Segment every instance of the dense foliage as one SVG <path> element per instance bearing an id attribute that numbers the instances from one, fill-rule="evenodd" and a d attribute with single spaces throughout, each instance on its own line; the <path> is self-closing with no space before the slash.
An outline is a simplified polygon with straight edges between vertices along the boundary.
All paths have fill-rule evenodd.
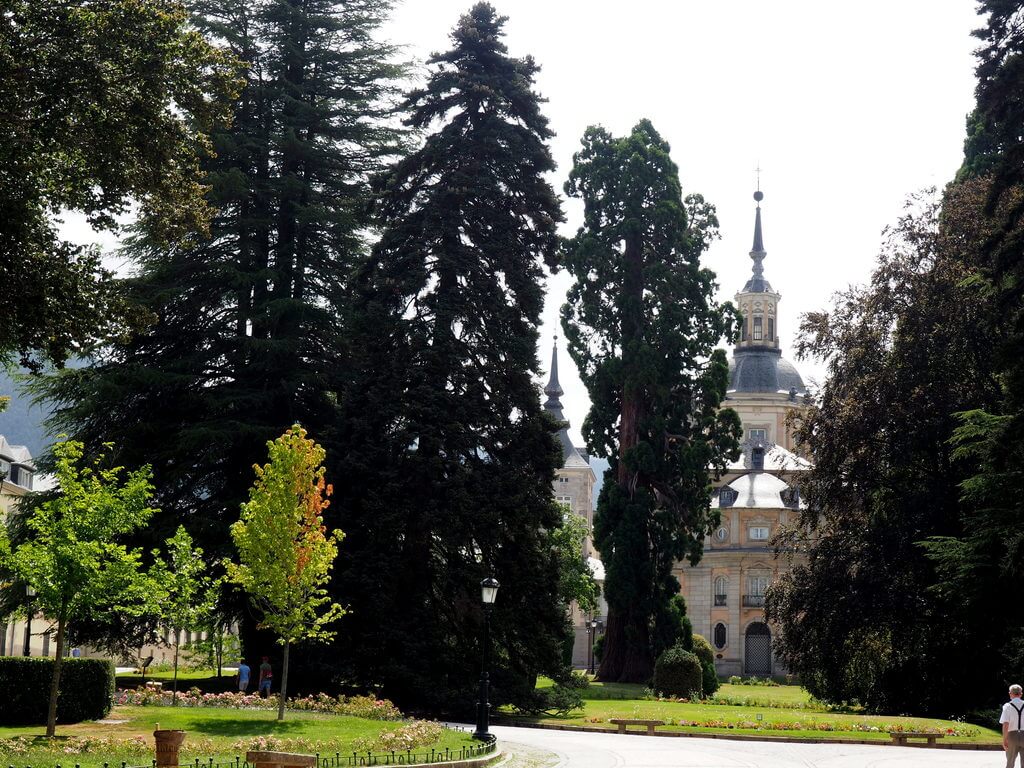
<path id="1" fill-rule="evenodd" d="M 723 337 L 732 337 L 734 316 L 729 307 L 715 304 L 713 274 L 700 266 L 700 257 L 718 230 L 714 209 L 697 194 L 682 198 L 677 168 L 669 156 L 669 147 L 648 121 L 641 121 L 626 137 L 616 138 L 600 127 L 588 128 L 565 190 L 584 202 L 584 224 L 566 246 L 563 263 L 575 279 L 562 314 L 569 349 L 593 403 L 582 430 L 591 451 L 610 460 L 595 519 L 594 539 L 607 571 L 605 590 L 609 611 L 599 678 L 605 681 L 647 682 L 654 662 L 653 628 L 680 586 L 670 570 L 679 560 L 699 561 L 704 536 L 718 523 L 710 509 L 710 476 L 717 476 L 738 448 L 740 421 L 732 409 L 720 409 L 729 376 L 724 352 L 714 349 Z"/>
<path id="2" fill-rule="evenodd" d="M 958 595 L 935 592 L 936 572 L 922 543 L 930 537 L 961 535 L 968 510 L 960 499 L 960 486 L 971 469 L 955 453 L 950 441 L 958 425 L 957 412 L 999 403 L 1000 388 L 993 356 L 995 310 L 988 289 L 972 278 L 978 266 L 978 247 L 989 225 L 983 214 L 987 191 L 986 183 L 972 180 L 949 188 L 941 202 L 918 198 L 890 232 L 870 284 L 841 293 L 832 310 L 805 316 L 797 349 L 826 360 L 829 374 L 817 400 L 798 424 L 797 437 L 815 457 L 815 465 L 801 488 L 808 505 L 803 527 L 791 533 L 796 550 L 807 548 L 808 562 L 798 564 L 768 591 L 767 613 L 782 628 L 774 648 L 815 696 L 830 701 L 856 700 L 875 711 L 961 711 L 995 681 L 978 667 L 979 640 L 964 622 Z M 956 661 L 970 656 L 972 665 Z"/>
<path id="3" fill-rule="evenodd" d="M 557 226 L 562 216 L 556 195 L 543 176 L 555 168 L 546 143 L 551 134 L 532 85 L 538 68 L 531 58 L 511 58 L 502 39 L 505 19 L 483 2 L 461 18 L 451 35 L 452 48 L 430 58 L 431 74 L 424 87 L 407 95 L 408 124 L 425 134 L 423 144 L 379 178 L 376 211 L 384 230 L 360 274 L 352 324 L 353 369 L 346 395 L 337 472 L 348 479 L 337 505 L 347 553 L 334 581 L 337 598 L 352 606 L 341 643 L 348 679 L 377 684 L 402 707 L 467 708 L 474 699 L 483 617 L 478 584 L 489 574 L 502 583 L 492 618 L 495 670 L 492 702 L 530 695 L 538 672 L 557 673 L 567 619 L 560 593 L 559 556 L 548 533 L 562 524 L 550 487 L 561 458 L 553 434 L 556 426 L 541 409 L 538 389 L 537 328 L 543 301 L 542 262 L 554 260 Z"/>
<path id="4" fill-rule="evenodd" d="M 94 447 L 115 437 L 119 460 L 129 465 L 151 463 L 161 512 L 144 535 L 147 548 L 159 545 L 182 524 L 212 560 L 230 554 L 229 528 L 247 495 L 251 467 L 262 458 L 264 445 L 298 421 L 323 441 L 335 419 L 335 373 L 343 368 L 344 341 L 340 319 L 351 269 L 365 255 L 363 241 L 370 176 L 395 147 L 397 133 L 385 121 L 392 78 L 398 74 L 390 48 L 373 40 L 389 4 L 384 0 L 256 0 L 195 0 L 191 23 L 245 64 L 244 87 L 231 104 L 232 125 L 214 131 L 210 140 L 217 154 L 202 161 L 212 214 L 208 238 L 169 248 L 160 236 L 161 216 L 143 210 L 127 252 L 137 273 L 122 284 L 128 300 L 154 318 L 145 331 L 104 347 L 88 367 L 53 378 L 42 391 L 56 403 L 55 427 Z"/>
<path id="5" fill-rule="evenodd" d="M 5 2 L 0 37 L 0 253 L 0 363 L 16 354 L 34 369 L 49 361 L 59 364 L 105 334 L 124 329 L 131 314 L 117 296 L 97 250 L 72 244 L 59 235 L 57 216 L 69 211 L 81 213 L 94 229 L 111 230 L 133 202 L 155 223 L 154 232 L 163 242 L 177 241 L 206 228 L 210 216 L 198 163 L 210 152 L 209 130 L 227 118 L 226 103 L 235 91 L 235 64 L 226 53 L 211 46 L 188 24 L 183 4 L 174 0 L 106 0 L 72 3 L 55 0 L 12 0 Z"/>
<path id="6" fill-rule="evenodd" d="M 0 721 L 7 725 L 43 725 L 47 720 L 49 687 L 54 674 L 55 659 L 45 658 L 1 657 L 0 662 L 0 687 L 5 693 L 0 699 Z M 57 707 L 57 719 L 63 724 L 102 719 L 109 713 L 113 702 L 115 679 L 115 671 L 111 661 L 95 659 L 68 659 L 63 661 Z"/>
<path id="7" fill-rule="evenodd" d="M 692 639 L 692 651 L 700 661 L 702 672 L 702 694 L 705 699 L 714 695 L 720 687 L 720 682 L 715 667 L 715 653 L 709 641 L 701 635 L 695 634 Z"/>

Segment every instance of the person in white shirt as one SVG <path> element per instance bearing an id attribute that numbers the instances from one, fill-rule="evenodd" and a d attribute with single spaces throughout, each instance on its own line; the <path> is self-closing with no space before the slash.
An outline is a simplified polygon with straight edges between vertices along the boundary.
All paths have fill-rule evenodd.
<path id="1" fill-rule="evenodd" d="M 1022 766 L 1024 766 L 1024 700 L 1022 700 L 1022 689 L 1020 685 L 1014 684 L 1009 687 L 1010 701 L 1003 705 L 1000 721 L 1002 729 L 1003 743 L 1007 758 L 1006 768 L 1014 768 L 1018 754 L 1020 755 Z"/>

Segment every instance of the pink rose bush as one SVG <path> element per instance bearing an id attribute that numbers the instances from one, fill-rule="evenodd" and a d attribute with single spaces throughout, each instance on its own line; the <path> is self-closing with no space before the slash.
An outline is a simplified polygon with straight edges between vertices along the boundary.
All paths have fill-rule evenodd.
<path id="1" fill-rule="evenodd" d="M 391 701 L 370 696 L 332 697 L 322 693 L 314 696 L 288 698 L 287 707 L 294 710 L 343 715 L 383 721 L 395 721 L 403 719 L 403 715 Z M 197 687 L 184 692 L 179 692 L 177 699 L 178 706 L 191 707 L 207 707 L 272 710 L 277 708 L 278 696 L 271 696 L 265 699 L 257 695 L 237 692 L 215 693 L 203 693 Z M 148 689 L 120 689 L 115 693 L 114 704 L 122 706 L 170 706 L 172 701 L 172 693 L 168 691 L 156 691 Z"/>

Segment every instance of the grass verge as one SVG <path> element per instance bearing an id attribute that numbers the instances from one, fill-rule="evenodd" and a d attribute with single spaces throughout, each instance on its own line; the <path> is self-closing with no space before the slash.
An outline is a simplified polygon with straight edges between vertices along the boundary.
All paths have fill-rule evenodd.
<path id="1" fill-rule="evenodd" d="M 588 688 L 581 691 L 585 706 L 564 717 L 518 718 L 529 722 L 580 726 L 615 727 L 608 721 L 621 718 L 664 720 L 667 726 L 659 729 L 697 733 L 736 734 L 814 739 L 854 739 L 890 741 L 889 731 L 938 731 L 946 733 L 941 743 L 1000 744 L 1001 736 L 998 730 L 953 720 L 899 716 L 886 716 L 833 712 L 814 700 L 799 686 L 786 685 L 767 687 L 724 684 L 711 702 L 675 702 L 644 698 L 644 686 L 618 683 L 606 684 L 592 682 Z"/>
<path id="2" fill-rule="evenodd" d="M 229 761 L 251 749 L 264 749 L 323 754 L 382 751 L 381 744 L 411 743 L 403 734 L 414 741 L 435 736 L 426 743 L 415 744 L 415 751 L 454 749 L 474 743 L 470 735 L 415 722 L 379 721 L 346 716 L 305 712 L 288 712 L 284 721 L 277 721 L 274 711 L 153 706 L 114 707 L 106 721 L 82 723 L 58 727 L 58 738 L 51 742 L 41 737 L 43 727 L 0 727 L 0 750 L 4 765 L 44 767 L 76 764 L 84 768 L 93 768 L 105 764 L 148 765 L 154 755 L 152 734 L 158 723 L 161 729 L 182 729 L 188 733 L 180 754 L 181 762 Z"/>

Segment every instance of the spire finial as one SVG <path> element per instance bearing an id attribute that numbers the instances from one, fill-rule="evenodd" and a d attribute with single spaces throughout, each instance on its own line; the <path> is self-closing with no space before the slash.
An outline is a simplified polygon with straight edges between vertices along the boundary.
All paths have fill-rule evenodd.
<path id="1" fill-rule="evenodd" d="M 558 381 L 557 334 L 553 336 L 552 360 L 550 370 L 549 381 L 544 389 L 544 393 L 548 396 L 548 399 L 543 406 L 548 409 L 554 408 L 560 410 L 562 407 L 560 398 L 564 393 Z"/>
<path id="2" fill-rule="evenodd" d="M 760 202 L 765 198 L 759 188 L 753 196 L 756 203 L 753 245 L 749 255 L 753 261 L 752 277 L 743 288 L 745 292 L 749 291 L 758 292 L 771 291 L 771 287 L 764 278 L 763 269 L 763 261 L 766 255 L 763 243 Z M 756 171 L 760 172 L 759 166 Z"/>

